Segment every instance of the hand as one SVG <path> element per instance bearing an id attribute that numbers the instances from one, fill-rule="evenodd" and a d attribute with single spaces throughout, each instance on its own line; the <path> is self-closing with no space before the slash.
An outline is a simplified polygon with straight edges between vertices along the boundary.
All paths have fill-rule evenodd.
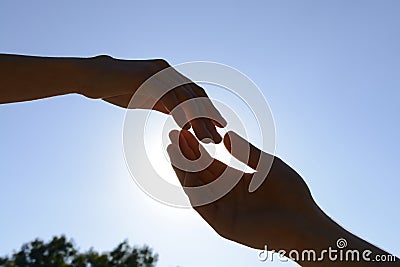
<path id="1" fill-rule="evenodd" d="M 151 109 L 159 111 L 166 114 L 171 114 L 180 127 L 187 129 L 192 126 L 197 137 L 201 140 L 208 138 L 219 144 L 222 139 L 216 130 L 215 126 L 222 127 L 226 126 L 226 122 L 218 111 L 214 106 L 203 89 L 172 68 L 165 60 L 118 60 L 105 56 L 94 58 L 95 62 L 93 66 L 94 79 L 92 77 L 93 85 L 88 87 L 84 94 L 89 97 L 94 98 L 101 98 L 105 101 L 124 108 L 132 108 Z M 141 85 L 149 78 L 162 70 L 164 75 L 159 75 L 157 81 L 152 83 L 149 88 L 145 88 L 140 93 L 135 95 L 135 100 L 140 100 L 130 104 L 130 101 Z M 168 86 L 177 84 L 180 83 L 186 83 L 167 92 Z M 154 92 L 159 92 L 160 89 L 163 96 L 157 101 L 154 96 Z M 185 103 L 188 100 L 192 100 Z"/>
<path id="2" fill-rule="evenodd" d="M 399 259 L 349 232 L 337 224 L 324 213 L 317 205 L 312 198 L 309 189 L 301 177 L 291 168 L 276 156 L 266 178 L 258 189 L 250 193 L 248 189 L 251 181 L 255 175 L 236 170 L 211 157 L 190 132 L 183 130 L 179 132 L 174 130 L 170 134 L 171 144 L 168 149 L 172 165 L 193 207 L 214 230 L 223 237 L 253 248 L 279 251 L 283 249 L 286 253 L 294 249 L 301 254 L 303 251 L 313 249 L 319 261 L 311 260 L 307 258 L 298 258 L 293 260 L 304 266 L 398 266 Z M 258 149 L 233 132 L 228 132 L 224 138 L 224 144 L 233 156 L 257 171 L 261 172 L 272 156 Z M 198 192 L 190 190 L 191 187 L 203 186 L 218 179 L 229 178 L 229 173 L 243 175 L 235 187 L 220 199 L 202 206 L 193 205 L 205 195 L 197 195 Z M 333 261 L 325 254 L 329 247 L 335 248 L 338 238 L 343 238 L 348 241 L 348 246 L 342 251 L 344 255 L 347 250 L 363 252 L 367 250 L 371 252 L 368 259 L 360 258 L 360 261 Z M 392 257 L 390 262 L 377 262 L 372 259 L 377 256 Z M 244 160 L 244 149 L 250 149 L 248 160 Z M 208 193 L 211 197 L 218 190 L 213 186 Z M 206 169 L 200 169 L 204 162 L 211 162 Z M 199 165 L 193 168 L 187 160 Z M 201 171 L 183 171 L 197 168 Z M 266 163 L 258 160 L 267 159 Z"/>
<path id="3" fill-rule="evenodd" d="M 175 70 L 164 60 L 121 60 L 106 56 L 99 56 L 92 58 L 61 58 L 28 56 L 20 55 L 0 54 L 0 69 L 2 76 L 0 83 L 0 104 L 27 101 L 72 93 L 78 93 L 91 98 L 102 99 L 108 102 L 124 108 L 143 108 L 156 110 L 171 115 L 181 128 L 189 129 L 191 125 L 197 137 L 201 140 L 208 138 L 219 144 L 221 138 L 214 126 L 224 127 L 226 122 L 215 108 L 203 89 L 195 84 Z M 156 73 L 162 73 L 157 75 L 157 79 L 151 79 L 151 83 L 146 82 L 147 87 L 143 90 L 142 84 Z M 129 102 L 135 93 L 133 104 Z"/>
<path id="4" fill-rule="evenodd" d="M 273 248 L 286 248 L 290 246 L 295 246 L 296 238 L 302 238 L 302 234 L 306 227 L 306 222 L 314 220 L 313 216 L 318 209 L 311 196 L 307 186 L 300 176 L 291 168 L 275 156 L 271 169 L 263 183 L 255 192 L 249 193 L 248 190 L 253 174 L 243 173 L 242 178 L 232 190 L 223 197 L 212 203 L 194 208 L 220 235 L 226 238 L 254 248 L 263 249 L 266 244 Z M 173 130 L 170 135 L 172 143 L 168 149 L 172 164 L 181 162 L 179 149 L 188 160 L 197 160 L 201 154 L 207 153 L 201 146 L 196 139 L 190 132 L 184 130 L 179 133 Z M 215 159 L 206 169 L 198 172 L 188 172 L 174 167 L 181 184 L 186 187 L 199 186 L 204 185 L 216 179 L 227 169 L 232 168 Z M 224 138 L 224 143 L 227 149 L 231 151 L 231 143 L 241 150 L 250 146 L 249 162 L 243 162 L 256 170 L 260 155 L 272 157 L 253 146 L 233 132 L 229 132 Z M 197 196 L 186 189 L 190 202 L 194 201 Z M 232 155 L 241 160 L 241 155 Z M 211 157 L 207 154 L 206 157 Z"/>

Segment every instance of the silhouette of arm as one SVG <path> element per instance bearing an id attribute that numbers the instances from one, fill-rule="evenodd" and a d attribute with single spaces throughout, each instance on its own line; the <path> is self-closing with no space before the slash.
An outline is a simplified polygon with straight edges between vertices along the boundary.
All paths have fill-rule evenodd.
<path id="1" fill-rule="evenodd" d="M 171 144 L 168 149 L 172 164 L 177 176 L 194 208 L 207 223 L 219 234 L 223 237 L 253 248 L 272 250 L 276 252 L 282 250 L 286 251 L 286 256 L 296 257 L 288 254 L 292 250 L 297 250 L 301 255 L 295 260 L 303 266 L 399 266 L 399 259 L 395 262 L 379 262 L 373 261 L 377 255 L 390 255 L 384 251 L 350 233 L 330 219 L 318 206 L 313 199 L 307 185 L 298 173 L 280 159 L 275 157 L 266 178 L 256 191 L 249 193 L 249 185 L 254 174 L 240 172 L 241 178 L 234 188 L 221 198 L 209 204 L 198 206 L 193 205 L 201 196 L 194 191 L 186 189 L 195 186 L 202 186 L 221 178 L 224 173 L 235 173 L 234 169 L 217 160 L 210 157 L 190 132 L 184 130 L 180 132 L 174 131 L 170 133 Z M 233 132 L 228 132 L 224 138 L 224 145 L 235 157 L 257 171 L 262 171 L 263 163 L 258 160 L 271 159 L 272 156 L 260 150 Z M 344 238 L 347 242 L 347 246 L 343 246 L 344 260 L 347 251 L 348 259 L 352 259 L 350 250 L 358 249 L 360 261 L 340 261 L 339 249 L 337 243 L 340 238 Z M 316 260 L 301 257 L 302 252 L 310 249 L 315 250 Z M 202 171 L 188 171 L 194 166 L 184 165 L 183 157 L 199 165 L 195 167 Z M 211 162 L 205 170 L 201 168 L 200 156 L 207 162 Z M 249 150 L 248 160 L 243 160 L 244 148 Z M 219 191 L 214 186 L 207 194 L 214 194 Z M 362 258 L 363 250 L 368 250 L 372 253 L 366 252 L 366 259 Z M 338 251 L 325 251 L 330 248 Z M 235 152 L 231 149 L 235 145 Z M 336 261 L 332 260 L 337 255 Z M 371 262 L 365 261 L 371 258 Z"/>
<path id="2" fill-rule="evenodd" d="M 199 139 L 209 138 L 219 143 L 221 139 L 214 126 L 224 127 L 226 122 L 212 104 L 204 90 L 173 69 L 166 61 L 161 59 L 149 60 L 125 60 L 117 59 L 107 56 L 99 56 L 91 58 L 66 58 L 46 57 L 0 54 L 0 104 L 32 100 L 61 95 L 75 93 L 91 98 L 100 99 L 123 108 L 140 108 L 157 110 L 166 114 L 171 114 L 181 127 L 187 128 L 192 126 Z M 168 69 L 158 84 L 153 84 L 153 88 L 146 91 L 141 90 L 140 101 L 133 105 L 129 105 L 132 96 L 145 81 L 156 73 Z M 183 81 L 187 83 L 164 93 L 169 84 L 174 84 L 178 81 Z M 192 101 L 181 108 L 175 108 L 187 100 L 199 98 L 203 101 Z M 162 96 L 157 102 L 152 91 L 161 92 Z M 187 118 L 192 118 L 197 115 L 215 119 L 198 118 L 184 121 Z"/>

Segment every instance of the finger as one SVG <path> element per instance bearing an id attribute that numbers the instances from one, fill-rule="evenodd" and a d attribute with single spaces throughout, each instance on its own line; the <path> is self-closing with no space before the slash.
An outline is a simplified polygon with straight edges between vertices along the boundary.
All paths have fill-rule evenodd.
<path id="1" fill-rule="evenodd" d="M 197 118 L 190 120 L 190 123 L 196 136 L 198 137 L 198 139 L 205 143 L 210 143 L 212 139 L 213 141 L 213 136 L 211 132 L 209 130 L 207 126 L 203 123 L 201 119 Z"/>
<path id="2" fill-rule="evenodd" d="M 212 114 L 212 118 L 214 122 L 215 125 L 221 128 L 224 127 L 226 127 L 227 123 L 220 113 L 215 107 L 203 88 L 194 83 L 191 83 L 190 85 L 194 92 L 199 96 L 204 97 L 206 98 L 205 105 L 207 110 Z"/>
<path id="3" fill-rule="evenodd" d="M 184 166 L 181 164 L 186 164 L 187 167 L 193 167 L 191 166 L 187 166 L 187 160 L 183 158 L 180 148 L 176 144 L 172 144 L 167 147 L 167 151 L 169 155 L 171 160 L 171 164 L 182 186 L 187 187 L 194 187 L 201 186 L 208 183 L 207 178 L 206 180 L 202 179 L 206 174 L 203 173 L 203 171 L 197 172 L 188 172 L 181 169 L 182 167 L 177 166 Z M 197 165 L 194 161 L 192 165 Z M 210 175 L 212 174 L 207 174 Z"/>
<path id="4" fill-rule="evenodd" d="M 220 161 L 216 159 L 212 159 L 208 152 L 205 149 L 189 131 L 184 131 L 182 130 L 180 134 L 181 138 L 184 139 L 184 143 L 180 144 L 180 148 L 187 145 L 192 152 L 190 155 L 185 155 L 185 157 L 192 155 L 194 155 L 197 159 L 201 157 L 203 158 L 203 162 L 210 163 L 205 170 L 211 173 L 213 176 L 205 175 L 203 180 L 208 183 L 213 181 L 219 177 L 225 171 L 228 166 Z M 184 155 L 186 153 L 183 151 Z"/>
<path id="5" fill-rule="evenodd" d="M 188 122 L 181 128 L 184 130 L 188 130 L 192 127 L 191 126 L 190 122 Z"/>
<path id="6" fill-rule="evenodd" d="M 192 149 L 187 142 L 185 136 L 181 133 L 185 132 L 189 132 L 187 131 L 183 130 L 180 132 L 179 139 L 179 147 L 186 158 L 193 161 L 199 158 L 200 157 L 199 153 L 195 154 L 197 153 L 193 150 Z"/>
<path id="7" fill-rule="evenodd" d="M 198 119 L 194 121 L 194 125 L 193 129 L 197 135 L 196 131 L 197 127 L 196 123 L 200 124 L 205 128 L 207 129 L 207 133 L 209 134 L 208 138 L 209 138 L 215 143 L 219 143 L 223 140 L 222 139 L 220 135 L 217 131 L 215 123 L 214 124 L 215 120 L 218 120 L 212 112 L 208 103 L 211 101 L 206 97 L 202 96 L 199 98 L 200 97 L 194 93 L 196 92 L 191 91 L 191 92 L 193 96 L 193 100 L 195 100 L 191 103 L 196 106 L 199 111 L 199 113 L 194 115 L 196 115 Z M 204 140 L 200 139 L 206 143 L 209 143 L 208 140 Z"/>
<path id="8" fill-rule="evenodd" d="M 201 172 L 206 170 L 212 174 L 212 176 L 208 175 L 200 176 L 204 183 L 209 183 L 213 181 L 219 177 L 223 173 L 227 167 L 224 163 L 212 158 L 205 149 L 189 131 L 182 130 L 182 131 L 173 130 L 169 134 L 172 144 L 176 146 L 178 149 L 175 153 L 171 159 L 171 163 L 182 168 L 186 170 L 198 170 L 197 173 L 201 173 Z M 192 163 L 188 163 L 187 159 L 192 160 L 197 160 L 198 162 L 193 161 Z M 184 156 L 185 160 L 182 159 Z M 198 159 L 201 157 L 201 160 Z"/>
<path id="9" fill-rule="evenodd" d="M 166 93 L 161 99 L 162 104 L 167 108 L 169 114 L 171 114 L 178 125 L 179 127 L 183 128 L 185 125 L 189 120 L 186 115 L 184 111 L 180 105 L 181 102 L 179 100 L 176 94 L 175 89 Z"/>
<path id="10" fill-rule="evenodd" d="M 192 161 L 197 159 L 201 157 L 200 149 L 200 145 L 197 140 L 189 131 L 185 130 L 177 131 L 179 130 L 172 130 L 169 134 L 170 139 L 172 143 L 173 144 L 178 146 L 182 152 L 185 157 Z"/>
<path id="11" fill-rule="evenodd" d="M 173 167 L 183 188 L 185 193 L 188 197 L 191 204 L 194 208 L 211 226 L 216 227 L 215 223 L 217 218 L 217 212 L 220 205 L 230 206 L 232 203 L 232 197 L 241 199 L 239 193 L 245 190 L 237 190 L 239 189 L 231 190 L 224 198 L 211 202 L 209 201 L 222 193 L 215 187 L 205 187 L 201 190 L 198 190 L 197 187 L 204 186 L 208 184 L 211 181 L 215 180 L 215 175 L 207 169 L 200 172 L 191 173 L 183 171 L 173 165 Z M 172 163 L 179 161 L 179 157 L 183 157 L 179 152 L 179 148 L 176 144 L 172 144 L 167 149 Z M 228 178 L 230 178 L 230 174 L 226 174 Z M 204 205 L 200 203 L 209 203 Z M 195 140 L 194 136 L 192 140 Z"/>
<path id="12" fill-rule="evenodd" d="M 257 148 L 234 132 L 230 131 L 224 135 L 224 145 L 232 155 L 240 161 L 246 164 L 252 168 L 256 170 L 262 151 Z"/>
<path id="13" fill-rule="evenodd" d="M 203 109 L 201 105 L 197 105 L 196 95 L 195 95 L 183 85 L 180 88 L 176 89 L 176 94 L 184 111 L 189 122 L 191 124 L 196 135 L 200 140 L 208 141 L 208 139 L 214 140 L 214 136 L 212 132 L 206 124 L 200 120 L 199 116 L 203 116 L 207 114 Z"/>
<path id="14" fill-rule="evenodd" d="M 170 131 L 169 135 L 170 141 L 173 143 L 171 144 L 175 144 L 178 145 L 179 143 L 179 139 L 180 131 L 176 130 L 171 130 L 173 131 Z"/>
<path id="15" fill-rule="evenodd" d="M 203 162 L 207 162 L 211 163 L 216 159 L 212 159 L 212 158 L 205 148 L 201 145 L 191 132 L 183 130 L 180 133 L 182 139 L 183 137 L 185 141 L 185 145 L 189 145 L 188 146 L 194 154 L 196 157 L 196 159 L 198 159 L 202 156 Z"/>
<path id="16" fill-rule="evenodd" d="M 217 121 L 213 119 L 212 120 L 213 124 L 218 127 L 221 128 L 226 127 L 227 123 L 226 122 L 225 126 Z"/>
<path id="17" fill-rule="evenodd" d="M 213 160 L 204 148 L 199 144 L 197 140 L 190 132 L 183 130 L 181 132 L 174 130 L 170 132 L 169 136 L 171 140 L 171 150 L 175 153 L 169 157 L 171 157 L 171 164 L 177 168 L 181 169 L 188 173 L 200 173 L 205 170 L 212 164 Z M 190 145 L 184 136 L 186 134 L 191 137 Z M 202 184 L 210 182 L 215 179 L 211 178 L 203 181 Z"/>
<path id="18" fill-rule="evenodd" d="M 235 158 L 246 164 L 252 168 L 256 171 L 252 176 L 248 189 L 249 192 L 254 192 L 262 185 L 266 178 L 269 172 L 275 157 L 274 156 L 262 151 L 235 133 L 230 131 L 224 136 L 224 143 L 226 147 Z"/>
<path id="19" fill-rule="evenodd" d="M 192 100 L 183 105 L 185 112 L 189 113 L 188 118 L 196 118 L 191 121 L 194 131 L 200 140 L 204 141 L 205 143 L 209 143 L 209 140 L 202 140 L 205 138 L 209 138 L 215 143 L 219 143 L 223 140 L 216 129 L 215 124 L 215 120 L 218 120 L 218 115 L 217 117 L 212 113 L 212 109 L 209 106 L 210 101 L 207 96 L 200 95 L 195 92 L 189 84 L 184 86 L 185 90 L 180 91 L 180 95 L 177 97 L 183 102 L 189 100 Z M 206 137 L 201 135 L 206 134 Z M 195 111 L 195 113 L 192 112 Z"/>
<path id="20" fill-rule="evenodd" d="M 168 109 L 175 120 L 181 128 L 185 129 L 189 129 L 188 123 L 190 123 L 199 139 L 208 143 L 210 139 L 216 142 L 220 142 L 223 140 L 216 131 L 214 125 L 210 121 L 206 123 L 196 117 L 202 114 L 201 107 L 197 105 L 196 106 L 192 100 L 189 104 L 183 104 L 189 99 L 193 96 L 186 94 L 184 88 L 181 87 L 172 91 L 168 92 L 168 96 L 164 97 L 163 103 Z M 197 118 L 192 120 L 189 119 L 195 117 L 193 118 Z"/>
<path id="21" fill-rule="evenodd" d="M 205 104 L 204 105 L 205 109 L 209 114 L 211 111 L 211 118 L 217 121 L 216 124 L 217 125 L 224 127 L 228 124 L 227 123 L 216 108 L 214 106 L 204 90 L 204 89 L 199 86 L 183 75 L 174 69 L 172 67 L 169 72 L 166 72 L 166 81 L 175 81 L 173 82 L 179 81 L 182 86 L 182 87 L 187 88 L 189 92 L 193 92 L 194 94 L 189 98 L 198 97 L 202 97 L 206 98 Z"/>
<path id="22" fill-rule="evenodd" d="M 216 130 L 214 123 L 210 119 L 206 118 L 197 118 L 191 121 L 193 128 L 193 129 L 196 135 L 201 141 L 205 143 L 209 143 L 212 141 L 217 144 L 221 142 L 222 138 Z"/>
<path id="23" fill-rule="evenodd" d="M 201 146 L 197 140 L 189 131 L 183 130 L 178 134 L 180 134 L 180 138 L 179 141 L 185 142 L 185 143 L 189 148 L 195 156 L 197 158 L 195 159 L 200 158 L 201 154 L 200 149 Z"/>

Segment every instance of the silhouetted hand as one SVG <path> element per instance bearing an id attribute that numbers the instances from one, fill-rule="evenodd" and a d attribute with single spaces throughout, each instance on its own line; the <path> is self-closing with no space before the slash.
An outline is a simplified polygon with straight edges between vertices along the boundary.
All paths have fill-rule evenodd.
<path id="1" fill-rule="evenodd" d="M 121 60 L 106 56 L 99 56 L 91 58 L 61 58 L 0 54 L 0 70 L 1 74 L 0 87 L 0 104 L 32 100 L 72 93 L 78 93 L 90 98 L 100 99 L 124 108 L 136 108 L 151 109 L 172 115 L 180 127 L 186 129 L 192 127 L 197 137 L 201 140 L 208 138 L 218 143 L 222 140 L 214 126 L 224 127 L 226 123 L 203 89 L 175 70 L 164 60 Z M 151 79 L 147 87 L 140 86 L 157 72 L 157 79 Z M 135 101 L 129 103 L 133 95 L 135 95 Z"/>
<path id="2" fill-rule="evenodd" d="M 318 206 L 314 201 L 307 186 L 299 174 L 277 157 L 273 157 L 273 163 L 266 177 L 257 190 L 249 193 L 249 185 L 256 174 L 243 172 L 230 167 L 219 161 L 212 158 L 189 131 L 171 131 L 170 136 L 172 144 L 167 148 L 173 168 L 193 207 L 210 226 L 221 236 L 253 248 L 288 252 L 294 250 L 302 255 L 303 251 L 313 250 L 315 258 L 300 257 L 292 259 L 303 266 L 399 266 L 399 259 L 349 232 L 329 218 Z M 228 132 L 224 138 L 224 145 L 231 152 L 233 156 L 257 171 L 264 173 L 265 169 L 265 164 L 269 164 L 272 156 L 258 149 L 233 132 Z M 231 191 L 214 202 L 200 206 L 193 204 L 206 197 L 189 188 L 203 186 L 216 180 L 228 178 L 232 175 L 241 175 L 241 178 Z M 342 255 L 359 251 L 359 260 L 332 260 L 327 253 L 328 248 L 332 248 L 337 252 L 332 255 L 338 257 L 337 241 L 343 239 L 347 240 L 347 246 L 342 249 Z M 208 187 L 210 191 L 205 193 L 212 197 L 219 188 Z M 377 261 L 382 257 L 387 258 L 391 257 L 391 261 Z M 200 168 L 205 162 L 212 162 L 204 169 Z M 194 169 L 190 164 L 197 165 Z"/>
<path id="3" fill-rule="evenodd" d="M 194 208 L 221 236 L 254 248 L 262 249 L 266 245 L 275 248 L 280 248 L 292 245 L 305 229 L 305 222 L 315 215 L 316 206 L 305 183 L 297 173 L 280 159 L 275 157 L 268 176 L 255 192 L 249 193 L 249 184 L 254 174 L 248 173 L 242 173 L 242 178 L 233 189 L 220 199 L 207 205 L 195 207 Z M 200 158 L 200 153 L 210 157 L 190 132 L 184 130 L 179 133 L 175 130 L 170 134 L 172 143 L 168 149 L 172 164 L 181 162 L 179 149 L 188 160 L 195 160 Z M 186 187 L 199 186 L 204 185 L 220 177 L 226 169 L 233 169 L 218 160 L 213 159 L 211 164 L 204 170 L 197 172 L 188 172 L 174 167 L 181 184 Z M 264 153 L 233 132 L 228 132 L 224 138 L 224 143 L 227 149 L 231 151 L 231 145 L 235 146 L 235 152 L 250 148 L 248 161 L 244 163 L 257 171 L 257 167 L 260 156 L 271 159 L 271 155 Z M 190 191 L 186 191 L 191 202 L 197 197 Z M 242 161 L 244 153 L 232 155 Z M 227 172 L 235 173 L 234 169 Z M 179 144 L 175 142 L 179 139 Z"/>
<path id="4" fill-rule="evenodd" d="M 151 109 L 159 111 L 166 114 L 171 114 L 178 123 L 180 127 L 187 129 L 192 126 L 197 137 L 201 140 L 208 137 L 218 144 L 221 140 L 221 138 L 214 126 L 222 127 L 226 126 L 226 122 L 219 112 L 214 106 L 204 90 L 204 89 L 194 83 L 171 67 L 165 60 L 120 60 L 105 56 L 97 57 L 97 64 L 95 68 L 98 78 L 93 79 L 97 85 L 91 90 L 87 90 L 84 94 L 92 98 L 102 98 L 103 100 L 124 108 L 132 108 Z M 152 80 L 146 88 L 141 88 L 140 94 L 135 95 L 136 102 L 129 103 L 136 91 L 145 81 L 157 73 L 157 79 Z M 161 89 L 161 95 L 165 93 L 157 102 L 153 93 L 160 92 Z M 173 86 L 169 92 L 163 91 L 172 85 L 181 83 L 186 83 L 177 87 Z M 200 117 L 192 120 L 191 117 Z M 186 100 L 192 100 L 187 102 L 183 104 Z"/>

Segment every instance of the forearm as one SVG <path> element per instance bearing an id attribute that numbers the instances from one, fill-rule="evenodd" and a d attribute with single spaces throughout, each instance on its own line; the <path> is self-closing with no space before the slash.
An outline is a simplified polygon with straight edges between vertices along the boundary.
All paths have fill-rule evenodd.
<path id="1" fill-rule="evenodd" d="M 71 58 L 60 58 L 38 57 L 14 55 L 8 55 L 0 54 L 0 70 L 1 74 L 0 87 L 0 103 L 7 103 L 31 100 L 48 97 L 78 92 L 82 90 L 84 78 L 87 74 L 87 68 L 84 67 L 87 59 Z"/>
<path id="2" fill-rule="evenodd" d="M 0 54 L 0 70 L 1 74 L 0 87 L 0 103 L 7 103 L 32 100 L 49 97 L 73 93 L 79 93 L 92 98 L 102 98 L 125 94 L 134 92 L 141 83 L 156 71 L 156 65 L 154 60 L 120 60 L 112 58 L 108 56 L 99 56 L 91 58 L 64 58 L 42 57 Z"/>
<path id="3" fill-rule="evenodd" d="M 307 257 L 299 259 L 298 263 L 304 266 L 390 266 L 400 266 L 400 260 L 392 255 L 373 245 L 349 232 L 329 218 L 329 217 L 322 213 L 315 222 L 317 223 L 312 226 L 313 230 L 309 229 L 309 233 L 302 244 L 300 244 L 300 250 L 315 250 L 316 254 L 316 261 L 311 261 L 307 259 Z M 308 256 L 306 252 L 304 256 Z"/>

